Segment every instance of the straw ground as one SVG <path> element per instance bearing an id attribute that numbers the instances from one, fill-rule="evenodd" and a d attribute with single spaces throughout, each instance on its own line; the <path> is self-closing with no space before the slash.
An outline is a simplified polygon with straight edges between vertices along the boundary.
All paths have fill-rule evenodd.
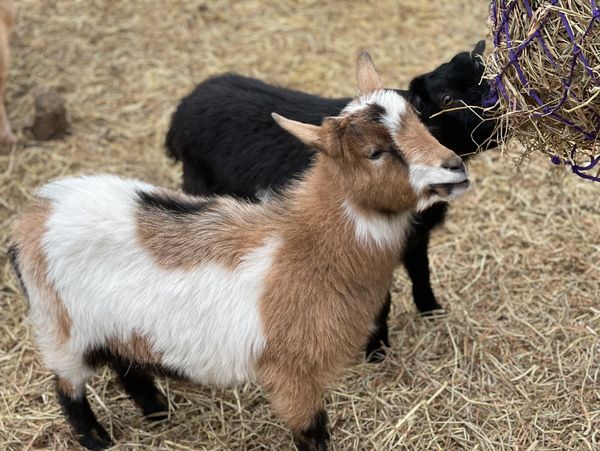
<path id="1" fill-rule="evenodd" d="M 486 34 L 486 2 L 467 0 L 434 3 L 408 0 L 368 2 L 287 0 L 274 2 L 190 1 L 122 1 L 22 0 L 13 46 L 14 60 L 8 93 L 8 112 L 22 142 L 15 149 L 0 149 L 0 446 L 1 450 L 39 449 L 77 449 L 55 401 L 52 377 L 40 364 L 26 318 L 26 304 L 5 258 L 11 224 L 38 185 L 61 175 L 110 171 L 175 188 L 180 181 L 180 168 L 171 164 L 163 154 L 162 141 L 177 100 L 207 75 L 233 70 L 324 95 L 352 95 L 354 91 L 353 59 L 359 49 L 369 48 L 388 86 L 405 86 L 409 79 L 470 46 Z M 509 158 L 492 151 L 477 157 L 471 167 L 473 190 L 453 206 L 447 225 L 435 234 L 431 247 L 434 288 L 449 311 L 448 317 L 428 320 L 416 316 L 404 270 L 397 270 L 391 325 L 393 348 L 383 365 L 357 365 L 334 389 L 328 403 L 336 450 L 594 450 L 600 447 L 599 365 L 600 361 L 600 215 L 597 185 L 551 172 L 546 161 L 534 159 L 523 164 L 518 173 Z M 285 427 L 274 418 L 261 391 L 254 386 L 220 390 L 161 379 L 160 384 L 173 408 L 169 422 L 147 425 L 107 371 L 92 379 L 89 389 L 92 406 L 116 440 L 116 449 L 291 450 L 291 439 Z M 26 129 L 33 117 L 33 93 L 42 87 L 54 87 L 66 96 L 73 134 L 60 142 L 33 142 Z"/>

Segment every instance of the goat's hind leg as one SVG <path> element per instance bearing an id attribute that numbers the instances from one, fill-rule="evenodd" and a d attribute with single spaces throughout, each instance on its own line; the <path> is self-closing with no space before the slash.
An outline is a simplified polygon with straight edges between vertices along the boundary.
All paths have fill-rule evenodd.
<path id="1" fill-rule="evenodd" d="M 86 448 L 95 451 L 102 450 L 112 445 L 111 438 L 107 431 L 100 425 L 95 416 L 85 395 L 85 384 L 87 377 L 82 377 L 75 381 L 73 378 L 66 379 L 57 375 L 56 386 L 58 400 L 69 423 L 80 444 Z"/>
<path id="2" fill-rule="evenodd" d="M 166 398 L 155 385 L 153 375 L 148 371 L 139 367 L 134 363 L 129 363 L 119 359 L 115 359 L 109 363 L 117 375 L 121 384 L 127 393 L 132 399 L 142 410 L 144 417 L 149 420 L 158 421 L 167 419 L 168 415 L 168 403 Z"/>

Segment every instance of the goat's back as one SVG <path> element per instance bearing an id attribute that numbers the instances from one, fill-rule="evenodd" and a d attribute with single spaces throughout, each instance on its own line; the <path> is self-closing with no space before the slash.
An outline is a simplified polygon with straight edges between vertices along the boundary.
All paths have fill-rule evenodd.
<path id="1" fill-rule="evenodd" d="M 173 116 L 166 142 L 169 155 L 184 162 L 184 170 L 191 173 L 184 175 L 184 190 L 196 194 L 210 193 L 235 195 L 255 200 L 260 190 L 281 188 L 310 165 L 313 152 L 294 137 L 280 128 L 272 119 L 271 113 L 276 112 L 291 119 L 317 125 L 321 123 L 324 117 L 337 115 L 351 99 L 329 99 L 267 84 L 258 80 L 233 74 L 226 74 L 206 80 L 181 102 Z"/>

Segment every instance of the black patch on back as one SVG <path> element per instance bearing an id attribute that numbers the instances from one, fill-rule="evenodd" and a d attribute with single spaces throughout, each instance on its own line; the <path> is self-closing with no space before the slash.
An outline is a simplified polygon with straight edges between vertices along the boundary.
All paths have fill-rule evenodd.
<path id="1" fill-rule="evenodd" d="M 213 198 L 203 198 L 184 200 L 175 197 L 165 193 L 154 193 L 140 190 L 136 193 L 139 197 L 139 202 L 142 207 L 148 209 L 160 210 L 177 215 L 185 215 L 198 213 L 207 211 L 214 202 Z"/>
<path id="2" fill-rule="evenodd" d="M 23 291 L 26 297 L 28 297 L 27 291 L 24 283 L 22 278 L 22 274 L 20 270 L 19 263 L 19 251 L 16 245 L 12 243 L 9 247 L 7 251 L 7 255 Z"/>

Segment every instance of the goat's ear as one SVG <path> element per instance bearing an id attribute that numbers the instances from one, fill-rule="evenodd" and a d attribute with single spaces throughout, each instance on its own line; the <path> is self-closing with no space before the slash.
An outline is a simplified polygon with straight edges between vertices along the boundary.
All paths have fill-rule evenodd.
<path id="1" fill-rule="evenodd" d="M 480 62 L 480 59 L 476 57 L 482 57 L 486 45 L 485 40 L 480 40 L 475 46 L 471 52 L 471 57 L 474 61 L 477 58 Z"/>
<path id="2" fill-rule="evenodd" d="M 272 113 L 272 117 L 279 126 L 297 138 L 306 145 L 333 157 L 337 155 L 337 151 L 339 146 L 337 142 L 332 142 L 331 136 L 328 132 L 330 127 L 326 120 L 325 126 L 318 126 L 304 123 L 288 119 L 276 113 Z"/>
<path id="3" fill-rule="evenodd" d="M 411 103 L 416 110 L 420 112 L 422 107 L 423 98 L 426 97 L 425 93 L 426 89 L 424 76 L 420 76 L 415 78 L 410 82 L 409 87 L 409 98 Z"/>
<path id="4" fill-rule="evenodd" d="M 376 70 L 373 62 L 369 53 L 364 51 L 359 54 L 357 61 L 357 82 L 359 91 L 361 95 L 365 95 L 374 91 L 383 89 L 383 84 Z"/>

